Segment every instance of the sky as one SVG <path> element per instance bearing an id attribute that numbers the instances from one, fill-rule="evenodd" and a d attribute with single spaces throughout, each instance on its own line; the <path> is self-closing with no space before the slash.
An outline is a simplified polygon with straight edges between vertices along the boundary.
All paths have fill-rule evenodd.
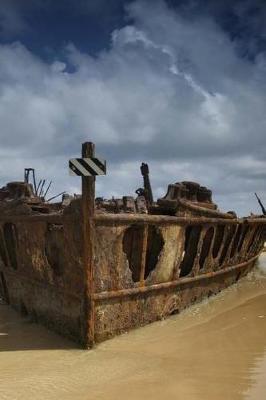
<path id="1" fill-rule="evenodd" d="M 82 142 L 92 141 L 96 144 L 96 156 L 107 160 L 107 175 L 97 177 L 97 195 L 108 198 L 134 194 L 136 189 L 143 185 L 139 167 L 142 161 L 149 163 L 151 182 L 155 198 L 163 196 L 169 183 L 186 180 L 196 181 L 212 190 L 214 200 L 222 211 L 235 210 L 239 216 L 251 213 L 261 213 L 253 192 L 256 191 L 266 205 L 266 2 L 257 0 L 194 0 L 190 1 L 158 0 L 75 0 L 0 0 L 0 160 L 0 187 L 9 181 L 23 179 L 24 166 L 36 168 L 37 177 L 53 181 L 51 196 L 65 190 L 71 193 L 80 192 L 80 178 L 68 176 L 68 159 L 80 156 Z"/>

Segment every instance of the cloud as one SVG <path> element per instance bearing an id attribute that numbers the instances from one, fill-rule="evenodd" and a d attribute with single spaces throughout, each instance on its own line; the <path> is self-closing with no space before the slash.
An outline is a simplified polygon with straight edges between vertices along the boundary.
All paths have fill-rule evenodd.
<path id="1" fill-rule="evenodd" d="M 67 189 L 76 192 L 79 188 L 78 178 L 68 178 L 67 162 L 70 157 L 79 155 L 81 141 L 90 140 L 96 143 L 97 153 L 108 160 L 108 176 L 98 178 L 98 194 L 111 195 L 133 194 L 135 189 L 141 185 L 139 163 L 146 160 L 150 163 L 152 181 L 156 195 L 161 196 L 170 182 L 189 179 L 198 181 L 213 189 L 222 208 L 235 209 L 241 213 L 258 210 L 252 191 L 257 191 L 266 198 L 266 193 L 263 188 L 266 120 L 265 115 L 265 55 L 261 53 L 259 59 L 252 63 L 240 57 L 236 49 L 238 44 L 230 40 L 212 18 L 207 16 L 190 19 L 167 7 L 163 1 L 148 2 L 137 1 L 127 6 L 127 12 L 131 23 L 112 32 L 110 50 L 103 50 L 95 57 L 81 52 L 72 43 L 64 48 L 64 62 L 59 58 L 51 64 L 46 63 L 33 54 L 19 42 L 0 46 L 0 65 L 1 175 L 2 181 L 20 177 L 24 166 L 32 166 L 38 169 L 40 176 L 53 179 L 59 191 Z"/>

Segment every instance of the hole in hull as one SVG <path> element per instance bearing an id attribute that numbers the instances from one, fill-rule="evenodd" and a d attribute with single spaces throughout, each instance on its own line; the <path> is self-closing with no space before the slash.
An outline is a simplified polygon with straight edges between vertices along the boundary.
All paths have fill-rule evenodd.
<path id="1" fill-rule="evenodd" d="M 243 232 L 243 233 L 238 246 L 238 252 L 242 251 L 241 250 L 246 237 L 249 231 L 249 227 L 247 224 L 245 227 L 244 225 Z"/>
<path id="2" fill-rule="evenodd" d="M 0 275 L 0 293 L 2 296 L 4 301 L 8 304 L 9 304 L 9 294 L 8 289 L 5 278 L 4 274 L 1 270 Z"/>
<path id="3" fill-rule="evenodd" d="M 261 227 L 259 227 L 255 229 L 253 234 L 249 242 L 247 252 L 248 250 L 248 253 L 252 252 L 252 249 L 256 238 L 259 234 L 261 230 Z"/>
<path id="4" fill-rule="evenodd" d="M 7 266 L 8 266 L 8 258 L 5 245 L 5 241 L 3 233 L 1 228 L 0 230 L 0 255 L 4 265 Z"/>
<path id="5" fill-rule="evenodd" d="M 225 225 L 218 225 L 216 229 L 215 237 L 214 241 L 213 250 L 213 258 L 215 259 L 218 255 L 219 251 L 221 247 L 224 236 Z"/>
<path id="6" fill-rule="evenodd" d="M 208 256 L 213 238 L 214 234 L 214 228 L 212 227 L 210 227 L 207 231 L 204 238 L 201 251 L 199 262 L 200 268 L 201 270 L 204 266 L 205 261 Z"/>
<path id="7" fill-rule="evenodd" d="M 202 227 L 200 226 L 190 226 L 186 228 L 185 237 L 185 251 L 183 259 L 180 266 L 180 277 L 182 277 L 188 275 L 191 271 L 193 267 L 195 256 L 196 258 L 198 244 Z"/>
<path id="8" fill-rule="evenodd" d="M 219 265 L 221 266 L 223 264 L 227 254 L 229 246 L 230 246 L 232 240 L 236 230 L 236 227 L 232 225 L 228 227 L 228 230 L 225 241 L 219 261 Z"/>
<path id="9" fill-rule="evenodd" d="M 5 223 L 3 227 L 3 232 L 4 236 L 9 260 L 12 267 L 12 268 L 16 270 L 17 268 L 17 231 L 16 226 L 12 223 Z"/>
<path id="10" fill-rule="evenodd" d="M 149 226 L 148 231 L 147 251 L 146 256 L 146 263 L 145 268 L 144 279 L 146 279 L 149 275 L 155 268 L 158 261 L 159 256 L 164 244 L 164 242 L 161 234 L 157 227 L 153 226 Z"/>
<path id="11" fill-rule="evenodd" d="M 123 239 L 123 252 L 126 254 L 130 269 L 132 273 L 132 278 L 134 282 L 138 282 L 140 280 L 141 266 L 142 252 L 142 248 L 144 237 L 144 227 L 139 225 L 131 225 L 125 232 Z M 145 258 L 144 280 L 149 276 L 149 275 L 155 268 L 158 261 L 159 256 L 162 250 L 164 243 L 162 235 L 158 228 L 156 226 L 150 225 L 148 228 L 147 244 L 147 248 Z"/>

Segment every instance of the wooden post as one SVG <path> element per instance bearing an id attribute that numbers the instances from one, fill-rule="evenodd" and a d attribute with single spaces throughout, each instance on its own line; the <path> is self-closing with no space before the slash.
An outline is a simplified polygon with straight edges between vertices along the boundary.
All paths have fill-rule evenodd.
<path id="1" fill-rule="evenodd" d="M 94 311 L 95 306 L 93 298 L 94 292 L 94 281 L 93 277 L 94 257 L 94 212 L 95 190 L 95 177 L 89 176 L 82 176 L 82 214 L 83 236 L 83 255 L 85 279 L 84 302 L 84 333 L 83 331 L 84 344 L 86 348 L 91 348 L 94 344 Z M 87 158 L 94 157 L 95 151 L 95 145 L 89 141 L 82 144 L 82 158 Z"/>

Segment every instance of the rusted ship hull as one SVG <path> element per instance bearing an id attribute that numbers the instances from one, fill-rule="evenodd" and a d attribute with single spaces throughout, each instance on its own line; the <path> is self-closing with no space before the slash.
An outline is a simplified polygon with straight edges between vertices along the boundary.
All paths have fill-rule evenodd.
<path id="1" fill-rule="evenodd" d="M 97 174 L 106 174 L 106 163 L 94 157 L 94 144 L 86 142 L 82 146 L 82 159 L 71 159 L 69 163 L 71 172 L 82 177 L 82 197 L 63 197 L 61 203 L 51 204 L 42 196 L 43 183 L 36 184 L 34 170 L 30 168 L 25 169 L 25 182 L 11 182 L 0 190 L 0 295 L 12 306 L 63 335 L 89 347 L 110 337 L 179 312 L 186 307 L 227 287 L 237 281 L 251 270 L 263 248 L 265 237 L 266 217 L 237 218 L 235 212 L 221 213 L 212 200 L 212 192 L 198 183 L 186 181 L 169 185 L 166 195 L 154 203 L 149 178 L 149 168 L 144 162 L 140 167 L 145 187 L 137 190 L 137 199 L 126 195 L 121 199 L 106 200 L 95 197 L 95 179 L 92 175 L 94 167 Z M 28 182 L 29 172 L 33 172 L 33 186 Z"/>
<path id="2" fill-rule="evenodd" d="M 19 310 L 63 335 L 85 345 L 88 329 L 92 330 L 94 342 L 99 342 L 118 334 L 163 318 L 178 312 L 190 305 L 220 291 L 237 281 L 251 270 L 263 247 L 265 236 L 265 220 L 258 218 L 230 219 L 164 216 L 158 215 L 96 214 L 94 218 L 95 235 L 93 273 L 93 291 L 88 290 L 86 283 L 87 272 L 82 264 L 82 220 L 78 200 L 61 215 L 2 215 L 0 219 L 0 287 L 2 298 Z"/>

